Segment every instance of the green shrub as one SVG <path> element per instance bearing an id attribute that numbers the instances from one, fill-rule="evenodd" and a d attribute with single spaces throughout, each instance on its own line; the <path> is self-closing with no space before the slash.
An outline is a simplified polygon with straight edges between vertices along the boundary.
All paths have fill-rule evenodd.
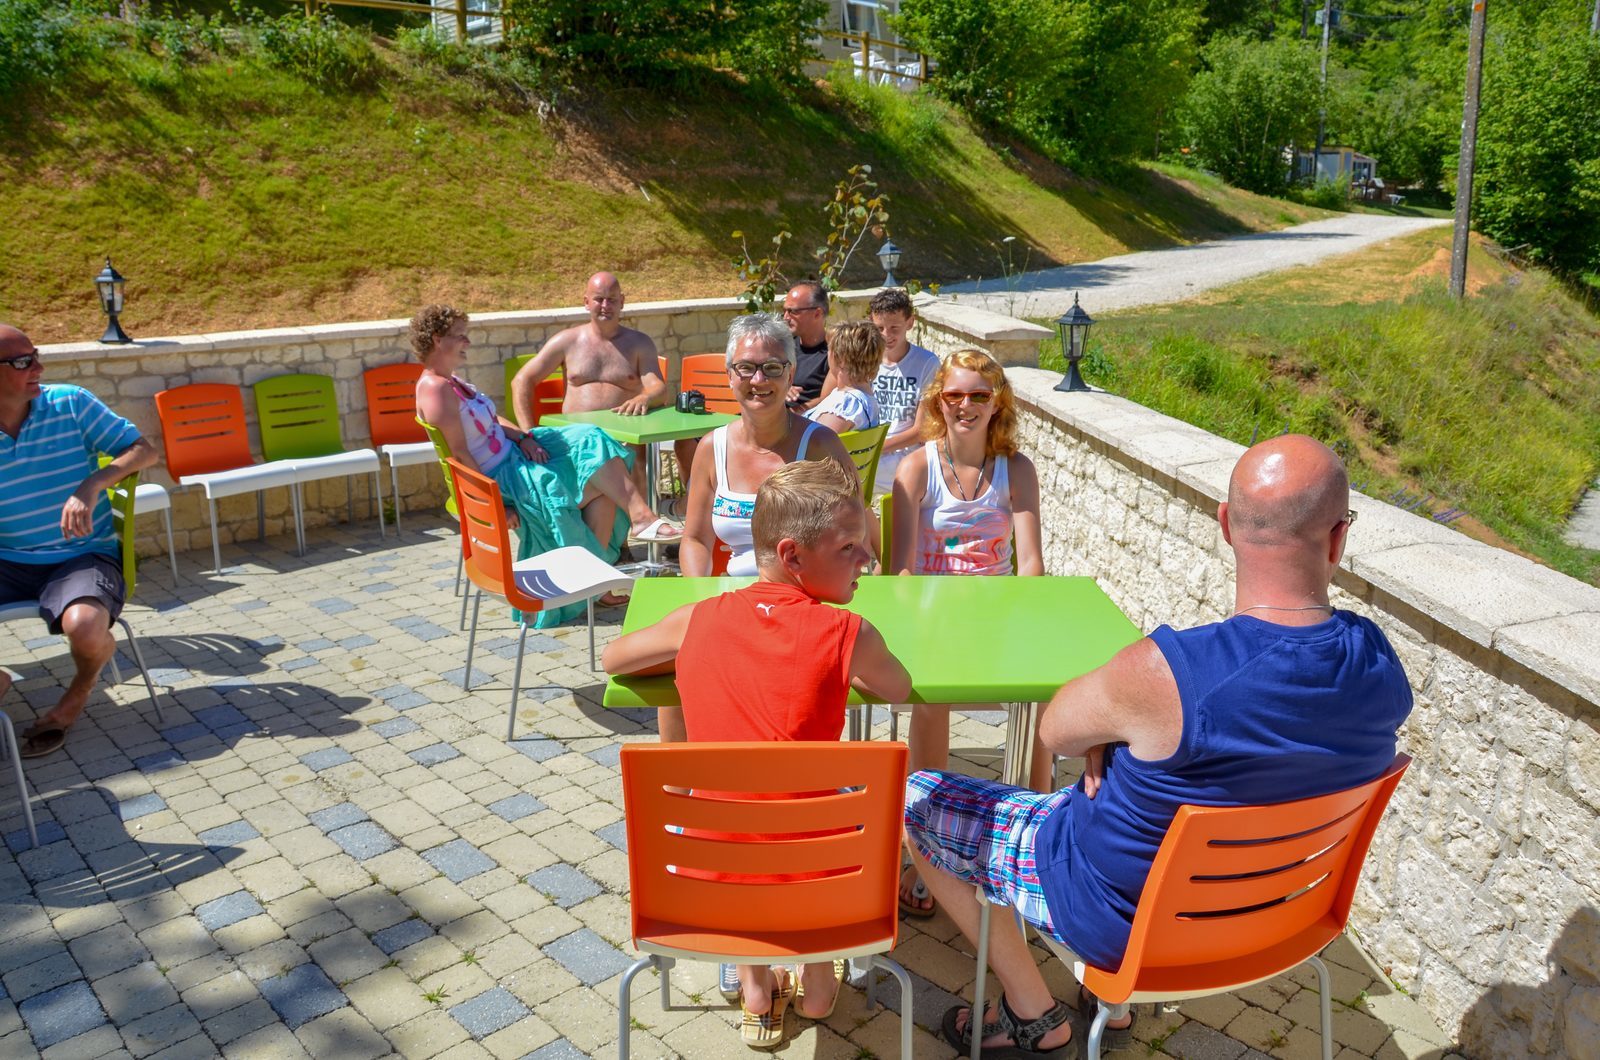
<path id="1" fill-rule="evenodd" d="M 1349 209 L 1349 194 L 1348 187 L 1343 181 L 1323 179 L 1312 184 L 1300 186 L 1291 190 L 1289 197 L 1305 205 L 1330 210 L 1344 211 Z"/>
<path id="2" fill-rule="evenodd" d="M 0 93 L 9 93 L 57 79 L 76 62 L 97 52 L 104 35 L 88 10 L 76 5 L 48 4 L 42 0 L 0 0 Z"/>
<path id="3" fill-rule="evenodd" d="M 472 46 L 460 45 L 438 33 L 432 25 L 419 27 L 402 27 L 398 32 L 395 39 L 396 48 L 402 53 L 423 64 L 439 67 L 452 72 L 463 72 L 473 65 Z"/>
<path id="4" fill-rule="evenodd" d="M 197 62 L 208 55 L 220 54 L 225 49 L 225 32 L 220 16 L 214 14 L 209 20 L 195 13 L 185 18 L 139 17 L 134 24 L 134 39 L 140 47 L 172 64 Z"/>
<path id="5" fill-rule="evenodd" d="M 310 83 L 326 90 L 348 90 L 368 87 L 377 80 L 381 68 L 367 36 L 342 24 L 330 16 L 308 17 L 300 13 L 292 13 L 273 19 L 256 14 L 255 38 L 262 55 L 270 64 L 293 73 Z"/>
<path id="6" fill-rule="evenodd" d="M 900 153 L 908 155 L 947 148 L 947 118 L 936 101 L 923 94 L 909 95 L 892 86 L 872 84 L 855 76 L 854 67 L 841 61 L 829 71 L 829 81 L 834 93 L 867 117 L 878 132 L 893 143 Z"/>

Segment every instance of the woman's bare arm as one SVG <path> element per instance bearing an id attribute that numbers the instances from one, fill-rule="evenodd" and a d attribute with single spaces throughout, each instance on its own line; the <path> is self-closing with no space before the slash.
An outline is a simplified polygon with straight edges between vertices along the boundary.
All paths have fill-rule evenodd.
<path id="1" fill-rule="evenodd" d="M 711 510 L 715 489 L 714 446 L 706 445 L 698 449 L 691 467 L 684 531 L 680 541 L 680 568 L 685 577 L 704 577 L 710 575 L 712 567 L 712 552 L 716 543 L 711 517 Z"/>
<path id="2" fill-rule="evenodd" d="M 921 506 L 925 496 L 928 470 L 925 450 L 918 449 L 909 453 L 901 462 L 896 472 L 891 495 L 891 503 L 893 507 L 891 557 L 889 569 L 898 574 L 912 574 Z"/>
<path id="3" fill-rule="evenodd" d="M 1017 574 L 1023 576 L 1038 576 L 1044 574 L 1039 513 L 1039 490 L 1036 470 L 1031 460 L 1019 453 L 1009 457 L 1010 486 L 1016 554 L 1015 558 Z"/>

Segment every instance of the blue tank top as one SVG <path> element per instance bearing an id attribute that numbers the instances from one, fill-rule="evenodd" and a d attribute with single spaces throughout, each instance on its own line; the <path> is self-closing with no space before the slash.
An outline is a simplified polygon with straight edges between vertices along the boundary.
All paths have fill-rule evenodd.
<path id="1" fill-rule="evenodd" d="M 1337 610 L 1328 621 L 1301 627 L 1277 625 L 1246 615 L 1180 632 L 1164 625 L 1149 635 L 1172 669 L 1181 700 L 1182 731 L 1177 752 L 1162 761 L 1133 758 L 1125 744 L 1113 745 L 1106 757 L 1103 786 L 1093 800 L 1082 795 L 1082 784 L 1038 830 L 1035 853 L 1040 879 L 1054 924 L 1072 948 L 1090 963 L 1109 970 L 1119 967 L 1129 938 L 1134 911 L 1156 852 L 1179 805 L 1260 805 L 1323 794 L 1359 784 L 1378 776 L 1394 758 L 1397 730 L 1412 709 L 1412 694 L 1399 660 L 1382 632 L 1370 620 Z"/>

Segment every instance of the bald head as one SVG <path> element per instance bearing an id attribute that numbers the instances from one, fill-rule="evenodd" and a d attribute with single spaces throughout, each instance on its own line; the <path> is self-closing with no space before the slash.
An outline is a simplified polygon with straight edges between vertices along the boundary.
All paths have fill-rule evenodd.
<path id="1" fill-rule="evenodd" d="M 1305 435 L 1285 435 L 1256 444 L 1241 457 L 1230 478 L 1228 502 L 1230 531 L 1236 545 L 1277 547 L 1325 543 L 1332 528 L 1345 518 L 1349 503 L 1348 477 L 1341 461 L 1327 446 Z"/>
<path id="2" fill-rule="evenodd" d="M 606 271 L 601 271 L 592 275 L 587 282 L 585 291 L 586 297 L 594 297 L 614 295 L 620 297 L 621 293 L 620 280 L 616 275 Z"/>
<path id="3" fill-rule="evenodd" d="M 0 324 L 0 356 L 8 357 L 24 355 L 33 349 L 32 341 L 20 330 L 7 324 Z"/>

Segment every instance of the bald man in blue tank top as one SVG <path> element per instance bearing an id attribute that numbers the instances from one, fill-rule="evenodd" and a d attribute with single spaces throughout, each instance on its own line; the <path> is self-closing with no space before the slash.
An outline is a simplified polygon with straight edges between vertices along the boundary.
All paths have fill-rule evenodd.
<path id="1" fill-rule="evenodd" d="M 1047 795 L 947 772 L 921 771 L 909 777 L 905 815 L 907 835 L 924 882 L 968 938 L 976 940 L 979 916 L 975 885 L 1096 966 L 1114 970 L 1122 961 L 1139 895 L 1164 833 L 1180 805 L 1256 805 L 1318 795 L 1371 780 L 1389 766 L 1413 698 L 1402 667 L 1384 634 L 1370 621 L 1330 605 L 1328 592 L 1353 520 L 1346 471 L 1334 452 L 1307 436 L 1285 435 L 1249 448 L 1236 466 L 1217 518 L 1237 561 L 1234 614 L 1221 622 L 1179 631 L 1163 625 L 1100 668 L 1061 687 L 1041 716 L 1040 737 L 1055 753 L 1086 758 L 1085 775 L 1074 788 Z M 1066 1007 L 1053 999 L 1012 917 L 993 917 L 988 958 L 1005 992 L 983 1019 L 984 1055 L 1077 1056 Z M 943 1032 L 963 1053 L 970 1048 L 970 1009 L 956 1006 L 945 1015 Z M 1130 1041 L 1130 1031 L 1111 1027 L 1103 1045 L 1115 1049 Z"/>

